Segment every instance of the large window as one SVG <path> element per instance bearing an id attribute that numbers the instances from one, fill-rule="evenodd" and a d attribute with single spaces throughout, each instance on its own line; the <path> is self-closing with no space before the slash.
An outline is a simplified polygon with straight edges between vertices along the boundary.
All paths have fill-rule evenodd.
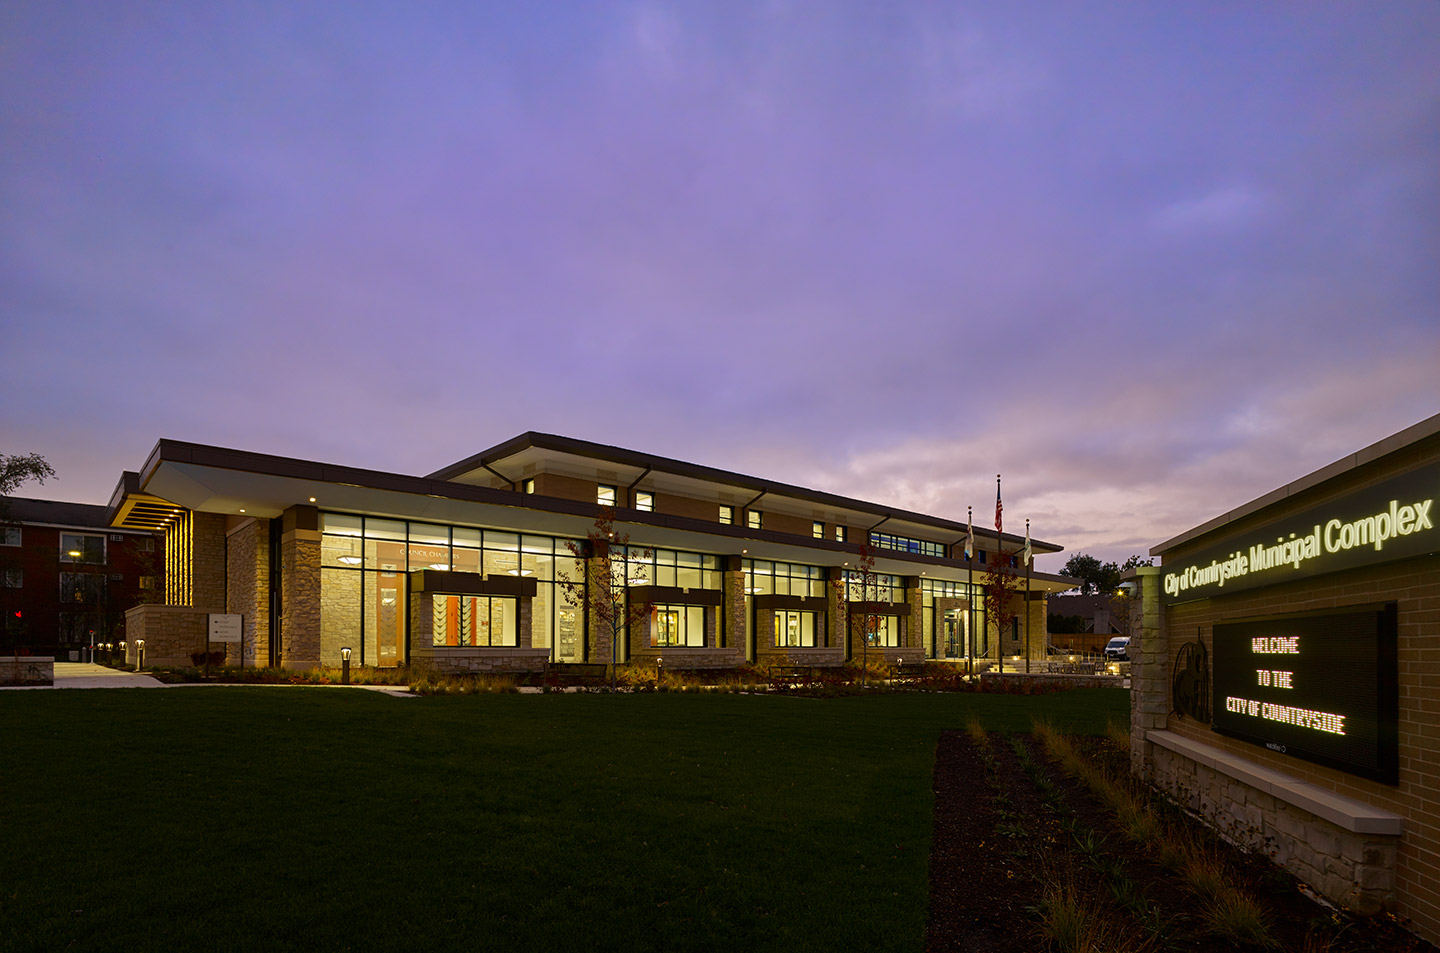
<path id="1" fill-rule="evenodd" d="M 321 661 L 337 660 L 340 646 L 352 646 L 362 664 L 389 666 L 403 663 L 406 632 L 407 572 L 428 569 L 524 577 L 536 582 L 536 593 L 531 602 L 531 646 L 551 649 L 555 661 L 583 661 L 583 618 L 565 599 L 558 583 L 564 580 L 584 581 L 584 562 L 573 557 L 564 539 L 468 527 L 403 521 L 323 512 L 321 548 Z M 494 613 L 488 610 L 490 644 L 515 645 L 516 641 L 498 642 Z M 505 617 L 512 630 L 519 621 L 514 609 Z M 477 627 L 480 607 L 473 607 Z"/>
<path id="2" fill-rule="evenodd" d="M 872 546 L 910 553 L 943 558 L 946 554 L 946 544 L 891 534 L 871 532 L 870 537 Z"/>
<path id="3" fill-rule="evenodd" d="M 901 576 L 882 573 L 870 573 L 867 587 L 864 573 L 850 570 L 846 575 L 847 587 L 847 599 L 852 602 L 887 602 L 896 603 L 906 601 Z"/>
<path id="4" fill-rule="evenodd" d="M 94 605 L 100 603 L 105 590 L 106 577 L 100 573 L 88 572 L 65 572 L 59 574 L 60 579 L 59 600 L 63 603 Z"/>
<path id="5" fill-rule="evenodd" d="M 632 545 L 624 552 L 626 580 L 629 586 L 658 586 L 717 590 L 722 589 L 719 556 L 664 549 L 646 550 Z"/>
<path id="6" fill-rule="evenodd" d="M 823 567 L 760 560 L 746 559 L 742 563 L 745 593 L 749 595 L 785 595 L 805 597 L 825 597 L 826 591 Z"/>
<path id="7" fill-rule="evenodd" d="M 59 561 L 63 563 L 96 564 L 105 564 L 105 540 L 104 535 L 76 534 L 60 534 L 60 544 Z"/>
<path id="8" fill-rule="evenodd" d="M 879 616 L 871 620 L 876 629 L 867 633 L 870 646 L 889 647 L 895 647 L 899 645 L 900 622 L 899 617 L 891 616 Z"/>
<path id="9" fill-rule="evenodd" d="M 432 600 L 433 646 L 472 647 L 517 646 L 517 600 L 513 598 L 465 595 L 433 595 Z"/>
<path id="10" fill-rule="evenodd" d="M 816 621 L 817 613 L 808 611 L 790 610 L 776 610 L 774 614 L 775 645 L 782 647 L 811 647 L 815 646 Z"/>
<path id="11" fill-rule="evenodd" d="M 650 645 L 654 647 L 703 647 L 705 643 L 705 620 L 706 608 L 701 606 L 655 604 L 652 608 Z"/>

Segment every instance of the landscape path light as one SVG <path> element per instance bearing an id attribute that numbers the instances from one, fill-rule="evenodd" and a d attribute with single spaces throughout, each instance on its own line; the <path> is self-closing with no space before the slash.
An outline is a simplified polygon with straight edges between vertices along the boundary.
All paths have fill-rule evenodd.
<path id="1" fill-rule="evenodd" d="M 145 639 L 136 639 L 137 653 L 137 663 L 136 667 L 137 671 L 144 668 L 144 653 Z"/>
<path id="2" fill-rule="evenodd" d="M 342 685 L 350 685 L 350 662 L 352 650 L 349 646 L 340 648 L 340 652 L 342 660 Z"/>

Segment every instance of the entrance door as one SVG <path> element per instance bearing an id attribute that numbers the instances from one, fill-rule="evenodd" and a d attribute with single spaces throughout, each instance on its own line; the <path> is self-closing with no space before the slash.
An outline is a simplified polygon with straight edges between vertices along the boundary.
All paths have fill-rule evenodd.
<path id="1" fill-rule="evenodd" d="M 959 609 L 952 609 L 945 612 L 944 617 L 944 658 L 958 658 L 963 657 L 964 649 L 964 624 L 963 611 Z"/>

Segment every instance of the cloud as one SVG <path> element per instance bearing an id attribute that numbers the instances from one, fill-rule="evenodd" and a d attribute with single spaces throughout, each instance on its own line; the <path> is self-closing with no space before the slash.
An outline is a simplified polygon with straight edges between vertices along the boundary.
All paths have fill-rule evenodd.
<path id="1" fill-rule="evenodd" d="M 1164 232 L 1216 232 L 1243 227 L 1263 218 L 1267 214 L 1270 201 L 1266 194 L 1252 187 L 1241 185 L 1231 185 L 1215 188 L 1197 196 L 1175 201 L 1160 208 L 1152 216 L 1153 227 Z"/>

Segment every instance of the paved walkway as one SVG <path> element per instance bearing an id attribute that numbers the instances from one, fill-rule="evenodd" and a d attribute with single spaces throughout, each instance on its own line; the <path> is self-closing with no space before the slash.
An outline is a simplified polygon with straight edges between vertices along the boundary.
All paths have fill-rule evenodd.
<path id="1" fill-rule="evenodd" d="M 0 690 L 80 689 L 101 688 L 167 688 L 210 687 L 296 687 L 285 685 L 267 685 L 259 683 L 223 683 L 219 682 L 166 684 L 149 675 L 122 672 L 98 664 L 56 661 L 54 665 L 54 686 L 2 686 Z M 303 686 L 359 689 L 377 692 L 396 697 L 414 697 L 405 686 L 385 685 Z"/>
<path id="2" fill-rule="evenodd" d="M 54 666 L 54 688 L 162 688 L 165 684 L 150 676 L 123 672 L 97 664 L 74 662 L 57 662 Z"/>

